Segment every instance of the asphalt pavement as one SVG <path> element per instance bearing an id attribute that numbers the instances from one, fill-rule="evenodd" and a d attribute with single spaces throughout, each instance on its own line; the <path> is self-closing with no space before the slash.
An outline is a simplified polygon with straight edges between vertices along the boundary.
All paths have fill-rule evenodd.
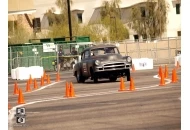
<path id="1" fill-rule="evenodd" d="M 10 110 L 9 119 L 9 130 L 103 130 L 107 129 L 112 130 L 180 130 L 181 128 L 181 74 L 180 69 L 177 70 L 178 82 L 176 83 L 170 83 L 173 66 L 169 66 L 169 78 L 165 80 L 166 84 L 165 86 L 159 86 L 161 80 L 156 76 L 158 73 L 158 67 L 156 67 L 152 70 L 144 70 L 132 72 L 132 76 L 134 81 L 136 91 L 118 91 L 120 86 L 120 81 L 118 78 L 117 82 L 110 82 L 107 80 L 102 80 L 98 83 L 93 83 L 93 81 L 89 80 L 84 83 L 77 83 L 75 77 L 73 77 L 71 71 L 61 73 L 61 82 L 54 82 L 56 77 L 55 72 L 49 72 L 52 84 L 40 87 L 36 90 L 34 90 L 31 85 L 32 92 L 25 92 L 26 86 L 26 81 L 17 81 L 20 88 L 22 88 L 25 102 L 21 107 L 25 107 L 26 111 L 25 124 L 16 124 L 16 119 L 14 116 L 16 107 L 20 107 L 17 105 L 18 95 L 13 95 L 14 81 L 10 79 L 8 88 L 9 96 L 9 102 L 13 108 Z M 72 82 L 75 92 L 75 98 L 65 98 L 65 82 Z M 129 89 L 129 82 L 125 81 L 125 85 L 126 89 Z"/>

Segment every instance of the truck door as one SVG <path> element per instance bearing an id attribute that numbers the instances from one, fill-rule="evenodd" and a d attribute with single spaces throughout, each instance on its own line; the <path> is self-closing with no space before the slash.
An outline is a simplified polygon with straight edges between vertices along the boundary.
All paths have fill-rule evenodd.
<path id="1" fill-rule="evenodd" d="M 82 60 L 81 64 L 82 62 L 81 68 L 82 66 L 82 70 L 83 76 L 88 77 L 89 75 L 89 67 L 88 63 L 89 65 L 90 55 L 89 50 L 88 50 L 84 52 L 84 56 L 83 56 Z"/>

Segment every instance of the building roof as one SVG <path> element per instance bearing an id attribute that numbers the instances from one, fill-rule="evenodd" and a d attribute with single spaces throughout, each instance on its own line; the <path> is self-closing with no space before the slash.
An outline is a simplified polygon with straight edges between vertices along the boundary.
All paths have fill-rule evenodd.
<path id="1" fill-rule="evenodd" d="M 8 11 L 8 15 L 12 15 L 25 14 L 31 14 L 36 12 L 36 9 L 31 9 L 27 10 L 22 10 L 12 11 Z"/>
<path id="2" fill-rule="evenodd" d="M 144 0 L 121 0 L 121 3 L 119 4 L 120 8 L 127 8 L 137 4 L 147 2 Z M 100 0 L 96 0 L 96 4 L 95 4 L 94 8 L 98 8 L 102 7 L 102 2 L 104 1 Z M 112 1 L 110 0 L 105 0 L 108 1 Z"/>

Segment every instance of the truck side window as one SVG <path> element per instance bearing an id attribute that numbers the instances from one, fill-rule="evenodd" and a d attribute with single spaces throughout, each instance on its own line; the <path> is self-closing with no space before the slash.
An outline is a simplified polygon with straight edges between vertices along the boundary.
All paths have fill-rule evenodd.
<path id="1" fill-rule="evenodd" d="M 85 58 L 89 58 L 90 54 L 89 56 L 89 51 L 86 51 L 84 57 Z"/>

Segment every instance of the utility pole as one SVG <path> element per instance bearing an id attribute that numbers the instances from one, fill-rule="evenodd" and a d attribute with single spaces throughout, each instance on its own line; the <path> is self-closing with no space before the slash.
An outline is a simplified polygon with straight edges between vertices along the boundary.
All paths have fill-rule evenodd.
<path id="1" fill-rule="evenodd" d="M 70 4 L 70 0 L 67 0 L 68 12 L 68 19 L 69 29 L 70 41 L 72 41 L 72 28 L 71 21 L 71 17 Z"/>

